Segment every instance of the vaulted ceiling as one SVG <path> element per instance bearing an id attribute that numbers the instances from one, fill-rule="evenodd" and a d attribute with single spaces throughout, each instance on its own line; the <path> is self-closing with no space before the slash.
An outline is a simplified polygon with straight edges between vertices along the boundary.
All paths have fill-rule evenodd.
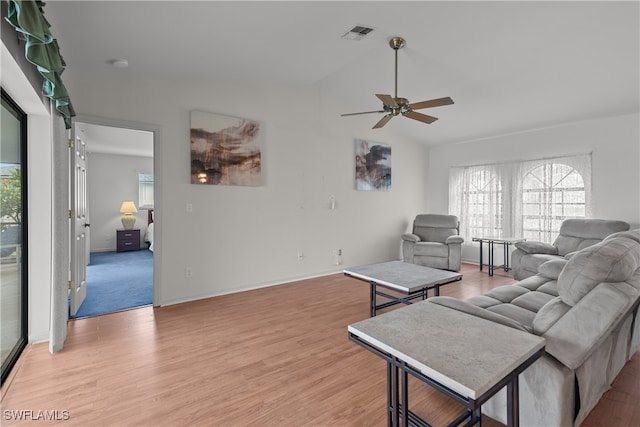
<path id="1" fill-rule="evenodd" d="M 335 114 L 379 109 L 381 105 L 374 93 L 394 94 L 394 54 L 387 41 L 393 36 L 403 36 L 408 43 L 399 53 L 398 95 L 414 102 L 446 96 L 452 97 L 456 104 L 422 111 L 441 119 L 430 125 L 403 118 L 389 121 L 389 129 L 427 144 L 440 144 L 469 140 L 569 122 L 639 112 L 640 50 L 639 2 L 633 1 L 527 1 L 406 1 L 300 1 L 296 2 L 142 1 L 50 1 L 44 8 L 69 69 L 81 72 L 107 72 L 183 78 L 212 78 L 315 85 L 338 96 L 346 109 Z M 346 40 L 340 37 L 357 24 L 373 27 L 374 31 L 360 41 Z M 371 115 L 343 120 L 357 120 L 365 126 L 371 127 L 381 116 Z M 128 59 L 129 68 L 115 70 L 107 61 L 117 58 Z"/>

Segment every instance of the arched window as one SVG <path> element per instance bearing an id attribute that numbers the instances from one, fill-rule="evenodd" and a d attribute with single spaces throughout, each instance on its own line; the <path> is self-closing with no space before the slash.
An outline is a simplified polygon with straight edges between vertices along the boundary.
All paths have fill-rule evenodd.
<path id="1" fill-rule="evenodd" d="M 583 176 L 574 167 L 561 163 L 546 163 L 532 169 L 523 176 L 522 187 L 522 228 L 523 236 L 529 240 L 541 241 L 550 243 L 554 241 L 558 234 L 562 221 L 568 218 L 586 217 L 586 194 Z"/>

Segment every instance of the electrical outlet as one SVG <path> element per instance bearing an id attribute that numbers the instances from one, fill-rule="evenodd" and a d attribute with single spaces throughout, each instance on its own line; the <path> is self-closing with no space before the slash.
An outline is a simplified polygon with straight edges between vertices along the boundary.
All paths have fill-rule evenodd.
<path id="1" fill-rule="evenodd" d="M 338 249 L 333 251 L 333 264 L 336 265 L 341 265 L 342 263 L 342 250 L 340 249 Z"/>
<path id="2" fill-rule="evenodd" d="M 191 267 L 186 267 L 185 270 L 185 277 L 187 278 L 191 278 L 193 276 L 193 272 Z"/>

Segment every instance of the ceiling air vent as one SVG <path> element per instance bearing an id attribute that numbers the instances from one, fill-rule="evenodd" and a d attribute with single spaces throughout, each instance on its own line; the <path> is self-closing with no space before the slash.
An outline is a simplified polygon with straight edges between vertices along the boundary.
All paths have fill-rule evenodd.
<path id="1" fill-rule="evenodd" d="M 341 37 L 347 40 L 359 41 L 370 33 L 375 29 L 373 28 L 361 25 L 356 25 L 351 29 L 343 34 Z"/>

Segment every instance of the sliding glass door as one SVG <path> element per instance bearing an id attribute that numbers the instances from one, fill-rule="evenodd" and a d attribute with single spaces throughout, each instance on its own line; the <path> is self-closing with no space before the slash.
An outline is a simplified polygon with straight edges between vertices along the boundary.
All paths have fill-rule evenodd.
<path id="1" fill-rule="evenodd" d="M 2 367 L 1 377 L 3 383 L 25 346 L 27 339 L 27 294 L 26 201 L 26 115 L 9 97 L 3 90 L 1 94 L 0 185 L 0 351 Z"/>

